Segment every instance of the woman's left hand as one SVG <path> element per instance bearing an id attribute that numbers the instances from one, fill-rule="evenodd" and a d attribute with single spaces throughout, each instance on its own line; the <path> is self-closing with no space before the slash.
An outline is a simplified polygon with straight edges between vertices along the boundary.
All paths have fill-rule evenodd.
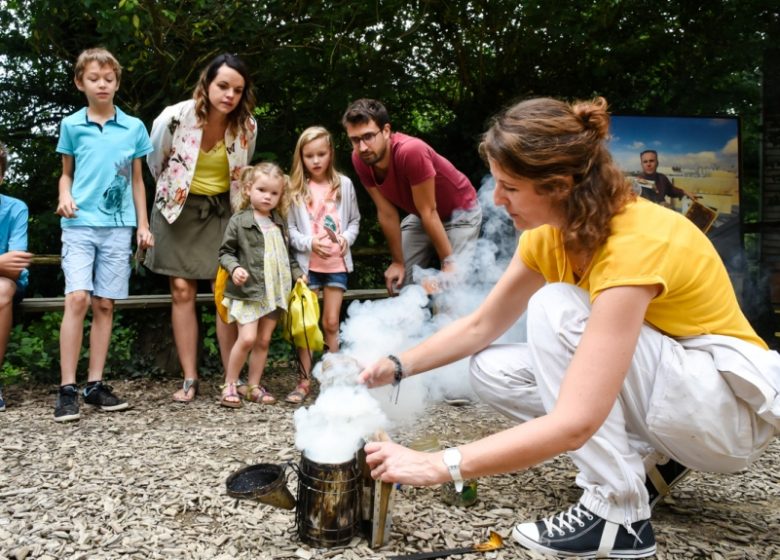
<path id="1" fill-rule="evenodd" d="M 374 479 L 392 483 L 398 483 L 419 486 L 427 486 L 445 482 L 450 478 L 443 461 L 441 452 L 435 452 L 429 453 L 416 451 L 392 442 L 370 442 L 364 447 L 367 463 L 371 469 L 371 475 Z"/>

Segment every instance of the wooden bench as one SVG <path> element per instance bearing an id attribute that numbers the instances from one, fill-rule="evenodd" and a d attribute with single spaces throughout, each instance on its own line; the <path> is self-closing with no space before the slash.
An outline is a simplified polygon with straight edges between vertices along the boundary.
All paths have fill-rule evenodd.
<path id="1" fill-rule="evenodd" d="M 115 300 L 115 310 L 149 309 L 167 307 L 171 305 L 171 294 L 153 294 L 151 295 L 130 295 L 127 299 Z M 18 309 L 24 313 L 43 313 L 64 310 L 64 296 L 56 297 L 29 297 L 22 300 L 18 305 Z M 381 299 L 387 297 L 387 292 L 385 288 L 373 288 L 371 289 L 363 289 L 347 290 L 344 295 L 344 301 Z M 48 255 L 41 254 L 33 256 L 32 265 L 60 265 L 60 255 Z M 387 250 L 383 248 L 365 248 L 352 251 L 353 255 L 372 256 L 387 254 Z M 197 304 L 214 305 L 213 293 L 199 293 L 196 297 Z"/>
<path id="2" fill-rule="evenodd" d="M 171 294 L 155 294 L 153 295 L 130 295 L 127 299 L 115 300 L 115 310 L 148 309 L 167 307 L 171 305 Z M 39 297 L 27 298 L 18 303 L 18 308 L 24 313 L 43 313 L 64 310 L 64 296 L 58 297 Z M 381 299 L 387 297 L 387 292 L 385 288 L 379 289 L 359 289 L 346 291 L 344 295 L 344 301 Z M 196 297 L 197 304 L 214 305 L 213 293 L 199 293 Z"/>

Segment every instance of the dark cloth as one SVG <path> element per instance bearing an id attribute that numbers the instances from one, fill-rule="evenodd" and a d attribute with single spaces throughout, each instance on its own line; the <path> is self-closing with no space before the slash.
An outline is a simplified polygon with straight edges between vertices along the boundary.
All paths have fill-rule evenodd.
<path id="1" fill-rule="evenodd" d="M 206 196 L 189 194 L 181 213 L 173 223 L 168 223 L 157 206 L 153 206 L 150 228 L 154 236 L 155 245 L 148 250 L 144 263 L 146 267 L 158 274 L 194 280 L 202 279 L 215 280 L 218 264 L 219 248 L 231 214 L 228 192 L 217 196 Z"/>
<path id="2" fill-rule="evenodd" d="M 234 299 L 259 301 L 263 298 L 265 291 L 265 283 L 263 277 L 265 250 L 264 236 L 260 227 L 255 220 L 252 207 L 248 207 L 234 215 L 231 219 L 225 232 L 219 252 L 219 263 L 230 275 L 225 287 L 224 296 Z M 288 250 L 289 265 L 293 282 L 303 275 L 302 270 L 296 259 L 291 257 L 287 221 L 282 218 L 274 211 L 271 216 L 273 221 L 280 229 Z M 242 266 L 249 274 L 249 278 L 243 286 L 235 286 L 232 281 L 232 273 L 238 266 Z"/>
<path id="3" fill-rule="evenodd" d="M 684 191 L 675 187 L 666 175 L 657 172 L 653 174 L 641 174 L 640 178 L 655 183 L 655 189 L 646 188 L 642 188 L 641 196 L 654 202 L 663 203 L 666 196 L 673 198 L 683 198 L 685 195 Z"/>

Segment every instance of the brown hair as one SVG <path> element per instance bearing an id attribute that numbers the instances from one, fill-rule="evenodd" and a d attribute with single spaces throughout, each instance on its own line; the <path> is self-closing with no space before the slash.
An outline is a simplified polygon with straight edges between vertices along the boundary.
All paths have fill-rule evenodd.
<path id="1" fill-rule="evenodd" d="M 83 75 L 86 67 L 90 62 L 97 62 L 101 67 L 107 65 L 112 68 L 116 76 L 117 82 L 121 81 L 122 68 L 117 59 L 107 50 L 103 48 L 90 48 L 81 52 L 77 59 L 74 72 L 76 81 L 80 83 L 83 79 Z"/>
<path id="2" fill-rule="evenodd" d="M 340 200 L 341 194 L 341 181 L 334 164 L 335 155 L 332 137 L 328 130 L 321 126 L 312 126 L 302 132 L 296 144 L 290 177 L 291 188 L 290 193 L 291 202 L 295 204 L 308 204 L 311 200 L 311 194 L 308 184 L 308 173 L 304 164 L 302 150 L 307 144 L 321 138 L 325 138 L 329 147 L 331 157 L 329 167 L 326 172 L 335 200 Z"/>
<path id="3" fill-rule="evenodd" d="M 240 175 L 241 189 L 241 201 L 239 209 L 242 210 L 248 207 L 250 202 L 248 194 L 249 190 L 256 181 L 263 176 L 280 181 L 282 185 L 282 193 L 277 207 L 274 209 L 281 217 L 286 219 L 288 210 L 290 203 L 290 179 L 283 171 L 280 166 L 273 162 L 266 161 L 252 166 L 247 166 L 243 168 Z"/>
<path id="4" fill-rule="evenodd" d="M 351 103 L 346 110 L 342 118 L 342 125 L 346 127 L 347 124 L 355 125 L 368 123 L 373 120 L 381 130 L 384 126 L 390 122 L 388 111 L 380 101 L 366 98 L 362 98 Z"/>
<path id="5" fill-rule="evenodd" d="M 4 178 L 7 168 L 8 158 L 8 154 L 7 149 L 4 143 L 0 142 L 0 182 Z"/>
<path id="6" fill-rule="evenodd" d="M 193 98 L 195 102 L 195 113 L 201 126 L 206 124 L 210 105 L 208 95 L 208 88 L 216 77 L 220 68 L 225 65 L 239 73 L 244 81 L 244 87 L 241 98 L 235 109 L 231 111 L 227 117 L 228 127 L 234 135 L 248 132 L 248 127 L 255 105 L 255 98 L 252 88 L 252 84 L 247 67 L 243 61 L 235 55 L 224 53 L 215 57 L 201 73 L 196 87 L 193 93 Z"/>
<path id="7" fill-rule="evenodd" d="M 515 104 L 495 117 L 479 146 L 480 153 L 485 160 L 493 160 L 507 173 L 533 181 L 539 194 L 548 194 L 564 213 L 565 221 L 562 231 L 565 248 L 573 252 L 591 255 L 604 243 L 611 233 L 608 222 L 636 197 L 620 170 L 615 164 L 605 144 L 609 134 L 609 118 L 606 99 L 598 97 L 593 100 L 569 103 L 547 98 L 532 99 Z"/>

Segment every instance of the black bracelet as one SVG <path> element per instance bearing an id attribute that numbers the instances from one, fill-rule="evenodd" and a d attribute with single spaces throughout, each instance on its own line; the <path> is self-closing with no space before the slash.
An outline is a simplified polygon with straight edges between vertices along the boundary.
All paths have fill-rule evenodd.
<path id="1" fill-rule="evenodd" d="M 403 366 L 400 360 L 397 356 L 391 354 L 386 357 L 393 362 L 395 370 L 394 373 L 394 380 L 393 384 L 396 385 L 400 383 L 404 376 Z"/>
<path id="2" fill-rule="evenodd" d="M 404 377 L 403 365 L 398 357 L 391 354 L 386 357 L 394 364 L 394 379 L 392 384 L 395 389 L 395 396 L 394 401 L 397 405 L 398 398 L 400 391 L 400 385 L 401 381 Z M 393 396 L 391 392 L 391 400 L 393 400 Z"/>

